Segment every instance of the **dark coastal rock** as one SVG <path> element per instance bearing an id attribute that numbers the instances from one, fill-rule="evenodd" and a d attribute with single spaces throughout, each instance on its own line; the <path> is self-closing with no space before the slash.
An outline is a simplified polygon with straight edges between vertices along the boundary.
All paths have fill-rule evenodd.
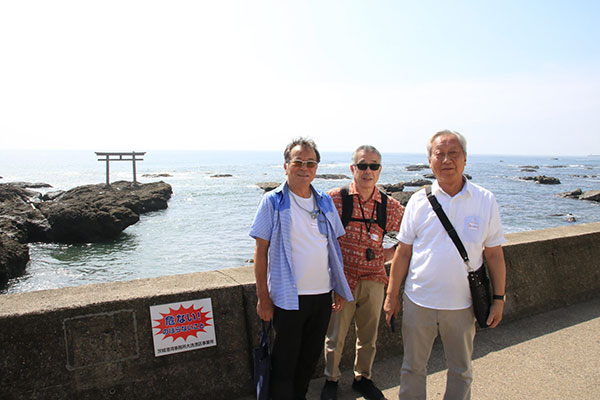
<path id="1" fill-rule="evenodd" d="M 234 175 L 228 174 L 216 174 L 214 175 L 209 176 L 212 178 L 220 178 L 231 177 Z"/>
<path id="2" fill-rule="evenodd" d="M 566 168 L 569 166 L 563 165 L 549 165 L 545 167 L 549 168 Z"/>
<path id="3" fill-rule="evenodd" d="M 535 169 L 527 168 L 523 168 L 519 171 L 524 172 L 537 172 L 537 170 Z"/>
<path id="4" fill-rule="evenodd" d="M 571 177 L 580 178 L 596 178 L 599 176 L 595 175 L 583 175 L 573 174 L 575 175 L 570 175 Z"/>
<path id="5" fill-rule="evenodd" d="M 583 193 L 579 198 L 581 200 L 586 200 L 591 201 L 600 202 L 600 190 L 591 190 Z"/>
<path id="6" fill-rule="evenodd" d="M 583 194 L 582 190 L 579 188 L 571 192 L 569 192 L 559 193 L 558 196 L 568 198 L 580 199 L 578 198 Z"/>
<path id="7" fill-rule="evenodd" d="M 407 204 L 410 198 L 415 192 L 411 191 L 406 191 L 408 192 L 395 192 L 391 194 L 391 197 L 398 201 L 404 206 Z"/>
<path id="8" fill-rule="evenodd" d="M 351 179 L 351 178 L 343 174 L 318 174 L 314 177 L 316 178 L 333 180 L 346 179 Z"/>
<path id="9" fill-rule="evenodd" d="M 421 186 L 430 185 L 433 183 L 429 180 L 423 179 L 414 179 L 408 182 L 403 182 L 404 186 L 420 187 Z"/>
<path id="10" fill-rule="evenodd" d="M 429 165 L 423 164 L 417 164 L 413 165 L 409 165 L 404 168 L 408 171 L 420 171 L 424 169 L 429 169 Z"/>
<path id="11" fill-rule="evenodd" d="M 66 192 L 62 190 L 57 190 L 59 191 L 54 191 L 48 192 L 42 195 L 42 200 L 45 201 L 54 200 Z"/>
<path id="12" fill-rule="evenodd" d="M 591 201 L 600 202 L 600 190 L 592 190 L 584 192 L 579 188 L 571 192 L 558 193 L 558 196 L 568 198 Z"/>
<path id="13" fill-rule="evenodd" d="M 10 184 L 0 184 L 0 229 L 3 234 L 21 243 L 25 243 L 35 241 L 39 238 L 38 232 L 48 229 L 48 225 L 43 214 L 38 207 L 42 201 L 40 193 L 17 186 Z"/>
<path id="14" fill-rule="evenodd" d="M 8 237 L 4 235 L 0 235 L 0 287 L 4 287 L 9 279 L 22 275 L 29 260 L 29 251 L 28 246 Z"/>
<path id="15" fill-rule="evenodd" d="M 561 183 L 559 179 L 554 177 L 548 177 L 544 175 L 540 175 L 542 176 L 535 176 L 521 177 L 518 179 L 525 180 L 532 180 L 540 184 L 559 184 Z"/>
<path id="16" fill-rule="evenodd" d="M 28 182 L 10 182 L 11 185 L 22 188 L 49 188 L 53 187 L 49 184 L 41 182 L 34 182 L 36 183 Z"/>
<path id="17" fill-rule="evenodd" d="M 154 178 L 168 177 L 172 177 L 172 175 L 168 173 L 148 173 L 141 176 L 145 177 Z"/>
<path id="18" fill-rule="evenodd" d="M 39 193 L 10 184 L 0 184 L 0 230 L 5 240 L 0 248 L 0 260 L 7 263 L 8 267 L 1 267 L 0 276 L 12 277 L 15 271 L 22 271 L 22 260 L 29 260 L 28 249 L 25 243 L 34 242 L 83 243 L 103 241 L 116 238 L 124 229 L 138 221 L 140 214 L 167 208 L 172 192 L 171 186 L 163 182 L 142 184 L 120 181 L 107 186 L 103 184 L 80 186 L 65 192 L 59 193 L 51 200 L 44 200 Z"/>
<path id="19" fill-rule="evenodd" d="M 402 183 L 397 183 L 395 184 L 378 184 L 377 186 L 382 190 L 388 194 L 390 194 L 398 192 L 402 192 L 404 188 L 404 184 Z"/>
<path id="20" fill-rule="evenodd" d="M 538 165 L 522 165 L 524 166 L 519 166 L 519 168 L 524 169 L 532 169 L 536 170 L 540 168 Z"/>
<path id="21" fill-rule="evenodd" d="M 258 187 L 262 189 L 266 192 L 273 190 L 279 186 L 281 184 L 278 182 L 260 182 L 256 184 Z"/>

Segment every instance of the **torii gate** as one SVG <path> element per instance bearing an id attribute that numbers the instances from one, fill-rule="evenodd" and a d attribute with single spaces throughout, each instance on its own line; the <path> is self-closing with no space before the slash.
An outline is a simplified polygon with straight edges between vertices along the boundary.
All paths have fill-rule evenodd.
<path id="1" fill-rule="evenodd" d="M 94 152 L 99 157 L 105 157 L 103 158 L 99 158 L 98 161 L 106 161 L 106 185 L 109 185 L 109 161 L 132 161 L 133 169 L 133 183 L 137 185 L 136 174 L 136 161 L 143 161 L 143 158 L 135 158 L 138 156 L 142 156 L 146 154 L 146 152 Z"/>

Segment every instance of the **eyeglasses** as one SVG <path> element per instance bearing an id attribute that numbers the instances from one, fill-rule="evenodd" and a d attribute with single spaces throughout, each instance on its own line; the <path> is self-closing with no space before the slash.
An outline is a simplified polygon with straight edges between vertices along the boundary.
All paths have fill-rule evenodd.
<path id="1" fill-rule="evenodd" d="M 373 171 L 377 171 L 381 166 L 381 164 L 375 163 L 368 164 L 366 163 L 361 163 L 357 164 L 354 164 L 359 170 L 364 171 L 368 169 L 366 168 L 370 168 Z"/>
<path id="2" fill-rule="evenodd" d="M 291 160 L 293 161 L 288 161 L 288 164 L 299 168 L 303 166 L 305 164 L 307 168 L 312 169 L 317 167 L 318 163 L 317 161 L 313 161 L 311 160 L 307 161 L 299 160 Z"/>

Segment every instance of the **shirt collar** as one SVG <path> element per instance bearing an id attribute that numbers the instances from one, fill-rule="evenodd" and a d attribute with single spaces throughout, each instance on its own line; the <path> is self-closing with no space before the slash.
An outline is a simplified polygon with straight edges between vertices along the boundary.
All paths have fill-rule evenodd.
<path id="1" fill-rule="evenodd" d="M 354 180 L 350 183 L 349 188 L 349 194 L 352 195 L 359 195 L 359 193 L 356 187 Z M 381 196 L 380 192 L 376 186 L 373 194 L 371 198 L 377 202 L 381 203 Z"/>
<path id="2" fill-rule="evenodd" d="M 275 189 L 273 190 L 277 193 L 282 193 L 284 196 L 290 192 L 289 185 L 288 187 L 287 181 L 285 181 Z M 311 184 L 310 183 L 310 188 L 318 203 L 322 200 L 322 192 L 318 190 Z"/>
<path id="3" fill-rule="evenodd" d="M 471 195 L 472 193 L 472 185 L 467 178 L 463 175 L 463 178 L 464 184 L 460 192 L 453 197 L 460 196 L 467 194 Z M 431 186 L 433 194 L 440 193 L 445 195 L 446 196 L 450 197 L 440 186 L 437 180 L 435 180 Z"/>

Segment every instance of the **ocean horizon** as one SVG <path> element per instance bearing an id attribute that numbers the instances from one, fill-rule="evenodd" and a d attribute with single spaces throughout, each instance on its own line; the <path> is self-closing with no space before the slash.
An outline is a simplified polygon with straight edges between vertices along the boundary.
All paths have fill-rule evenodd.
<path id="1" fill-rule="evenodd" d="M 144 183 L 162 180 L 174 187 L 168 209 L 142 215 L 138 223 L 127 228 L 116 240 L 78 245 L 30 243 L 30 262 L 23 276 L 12 279 L 0 293 L 14 293 L 95 283 L 127 280 L 251 265 L 247 261 L 253 258 L 254 240 L 247 235 L 258 204 L 264 192 L 256 184 L 260 182 L 281 182 L 285 180 L 282 151 L 148 151 L 136 165 L 138 182 Z M 546 156 L 476 155 L 468 154 L 465 173 L 472 176 L 472 181 L 492 191 L 497 198 L 505 233 L 548 228 L 572 224 L 565 215 L 572 214 L 577 223 L 600 221 L 600 203 L 558 197 L 557 193 L 570 192 L 579 188 L 586 190 L 600 190 L 600 156 Z M 93 151 L 75 150 L 0 150 L 0 183 L 19 181 L 48 183 L 52 188 L 32 189 L 43 193 L 59 190 L 67 190 L 80 185 L 105 183 L 105 162 L 99 162 Z M 384 184 L 421 179 L 431 170 L 407 171 L 406 166 L 427 163 L 426 154 L 381 153 L 383 168 L 378 182 Z M 343 174 L 349 178 L 340 180 L 316 179 L 313 183 L 318 189 L 326 190 L 348 184 L 351 177 L 349 168 L 351 152 L 323 152 L 317 174 Z M 132 162 L 110 162 L 110 181 L 132 180 Z M 518 178 L 537 175 L 553 176 L 562 182 L 558 185 L 543 185 Z M 524 166 L 539 167 L 533 172 L 521 172 Z M 156 174 L 169 174 L 163 177 L 150 177 Z M 405 191 L 412 191 L 418 188 L 405 187 Z"/>

